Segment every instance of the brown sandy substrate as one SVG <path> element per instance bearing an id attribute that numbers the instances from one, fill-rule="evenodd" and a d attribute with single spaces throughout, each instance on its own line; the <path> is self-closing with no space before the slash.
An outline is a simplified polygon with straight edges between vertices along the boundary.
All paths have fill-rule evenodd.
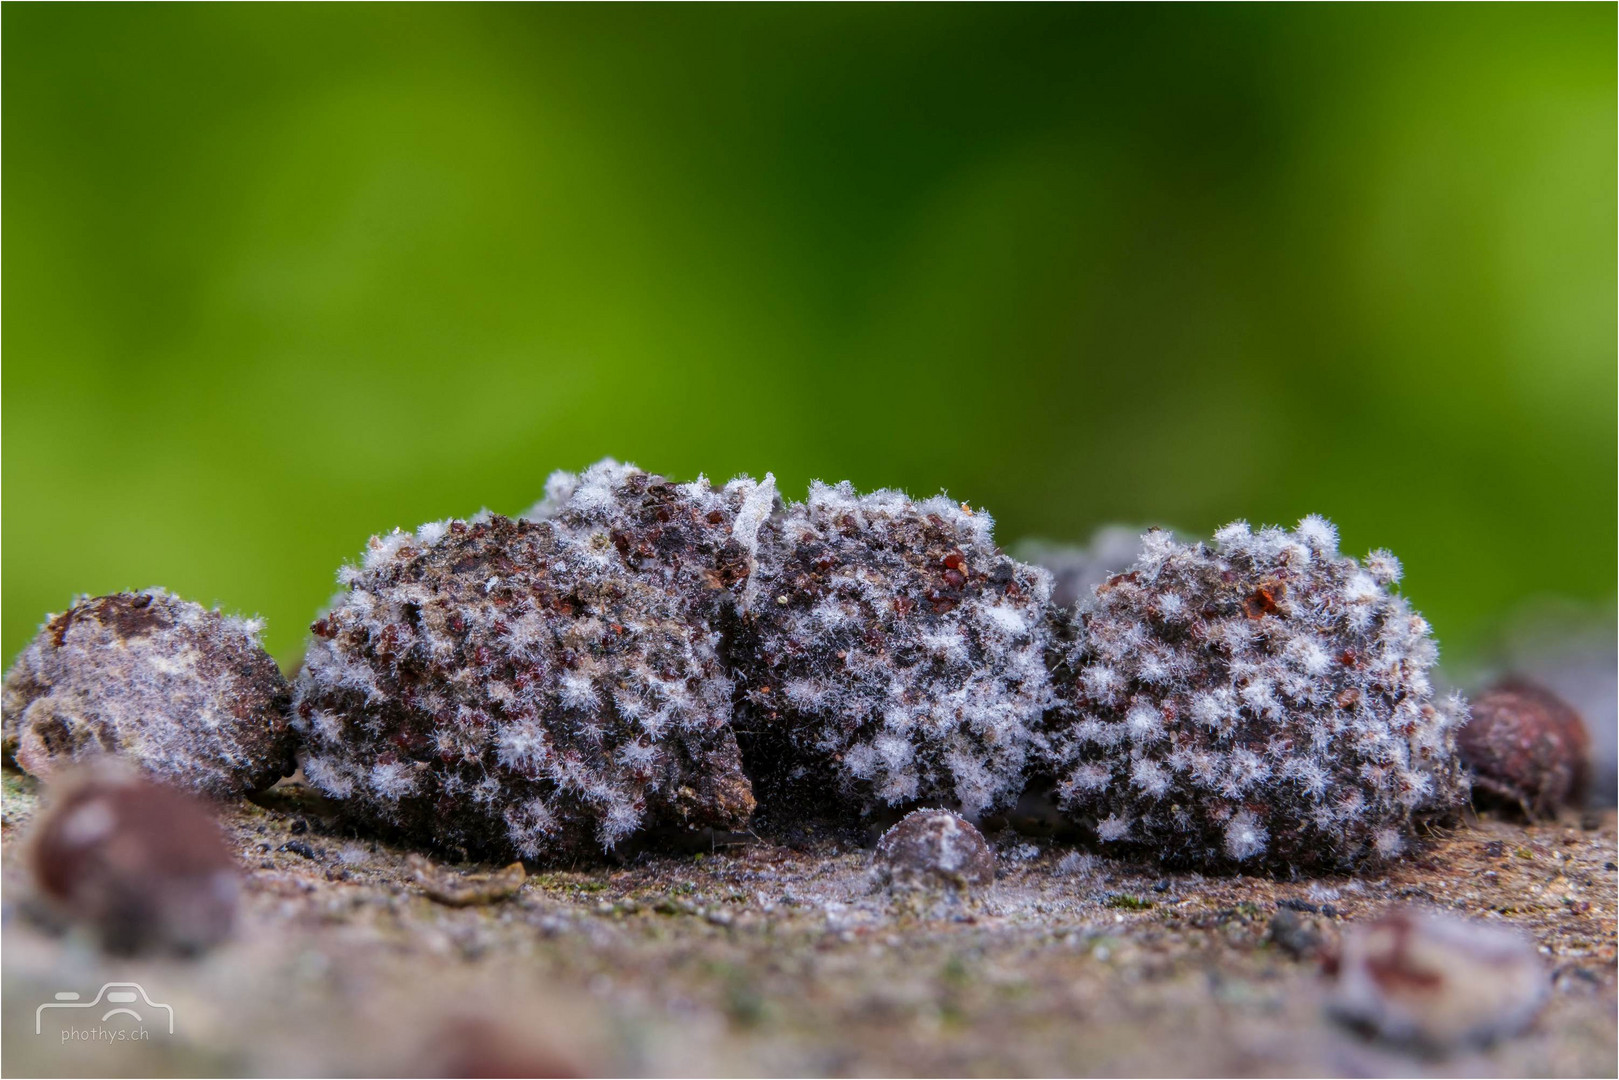
<path id="1" fill-rule="evenodd" d="M 532 873 L 507 899 L 456 907 L 429 898 L 409 852 L 345 832 L 295 785 L 225 813 L 246 877 L 239 935 L 199 961 L 107 958 L 76 936 L 47 933 L 30 915 L 18 844 L 37 802 L 32 781 L 7 771 L 4 808 L 3 1070 L 9 1075 L 380 1074 L 895 1074 L 1616 1075 L 1615 814 L 1530 827 L 1488 817 L 1459 829 L 1385 875 L 1292 882 L 1170 874 L 1007 833 L 991 837 L 1000 855 L 997 883 L 974 904 L 897 899 L 871 890 L 867 850 L 829 840 L 795 850 L 760 840 L 701 853 Z M 1323 1017 L 1320 963 L 1269 940 L 1279 902 L 1294 902 L 1305 925 L 1330 944 L 1342 926 L 1405 903 L 1516 925 L 1538 941 L 1556 988 L 1540 1019 L 1523 1035 L 1445 1059 L 1414 1058 L 1341 1029 Z M 106 981 L 133 981 L 176 1010 L 172 1040 L 160 1016 L 144 1042 L 62 1042 L 58 1021 L 34 1035 L 35 1007 L 61 989 L 90 996 Z M 454 878 L 500 868 L 436 866 L 440 894 L 466 899 Z"/>

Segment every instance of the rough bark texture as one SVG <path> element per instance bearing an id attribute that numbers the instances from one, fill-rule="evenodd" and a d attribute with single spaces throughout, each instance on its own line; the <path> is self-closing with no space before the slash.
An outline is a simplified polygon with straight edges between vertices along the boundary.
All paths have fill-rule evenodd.
<path id="1" fill-rule="evenodd" d="M 456 908 L 432 899 L 409 852 L 348 830 L 330 806 L 290 782 L 223 817 L 245 879 L 237 937 L 194 962 L 108 960 L 30 919 L 17 839 L 34 816 L 34 781 L 6 772 L 4 830 L 5 956 L 1 1064 L 8 1075 L 1482 1075 L 1612 1076 L 1616 1032 L 1614 816 L 1528 825 L 1488 817 L 1438 837 L 1428 853 L 1370 874 L 1298 882 L 1240 875 L 1212 878 L 1088 854 L 1007 831 L 988 836 L 998 849 L 998 880 L 972 905 L 916 906 L 910 896 L 872 890 L 870 850 L 823 840 L 792 849 L 763 839 L 682 856 L 664 854 L 534 873 L 505 901 Z M 1321 965 L 1343 930 L 1409 906 L 1449 912 L 1529 935 L 1552 981 L 1551 997 L 1525 1032 L 1436 1058 L 1369 1037 L 1328 1018 L 1335 989 Z M 91 996 L 107 980 L 133 980 L 176 1010 L 176 1034 L 133 1044 L 64 1042 L 53 1027 L 34 1037 L 35 1008 L 61 990 Z M 440 865 L 433 876 L 483 882 L 496 865 Z"/>

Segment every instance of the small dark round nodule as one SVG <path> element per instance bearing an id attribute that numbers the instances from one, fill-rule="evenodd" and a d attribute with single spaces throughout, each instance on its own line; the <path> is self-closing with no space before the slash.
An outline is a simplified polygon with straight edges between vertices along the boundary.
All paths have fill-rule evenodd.
<path id="1" fill-rule="evenodd" d="M 885 833 L 878 842 L 875 855 L 875 867 L 880 883 L 891 887 L 948 889 L 965 892 L 986 888 L 993 883 L 995 866 L 993 850 L 977 828 L 959 815 L 944 810 L 922 809 L 908 814 Z"/>
<path id="2" fill-rule="evenodd" d="M 1545 688 L 1517 680 L 1498 685 L 1472 700 L 1471 719 L 1458 734 L 1458 753 L 1472 776 L 1474 804 L 1517 809 L 1531 819 L 1553 818 L 1561 806 L 1580 803 L 1590 782 L 1590 737 L 1578 712 Z"/>
<path id="3" fill-rule="evenodd" d="M 122 954 L 150 952 L 198 953 L 229 936 L 235 919 L 239 887 L 237 866 L 212 815 L 202 803 L 184 793 L 152 781 L 114 762 L 104 762 L 60 781 L 31 834 L 28 864 L 39 892 L 65 921 L 89 929 L 107 951 Z"/>

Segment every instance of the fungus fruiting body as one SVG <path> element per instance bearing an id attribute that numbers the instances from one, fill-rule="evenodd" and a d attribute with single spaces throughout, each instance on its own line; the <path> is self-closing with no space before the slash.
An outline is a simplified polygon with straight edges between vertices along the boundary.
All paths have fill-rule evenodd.
<path id="1" fill-rule="evenodd" d="M 1292 532 L 1237 523 L 1216 532 L 1213 545 L 1179 543 L 1164 533 L 1149 533 L 1133 567 L 1097 588 L 1094 606 L 1080 609 L 1058 679 L 1062 705 L 1051 714 L 1048 759 L 1063 804 L 1090 821 L 1103 845 L 1144 850 L 1174 863 L 1239 868 L 1345 869 L 1393 856 L 1411 839 L 1418 818 L 1449 813 L 1466 795 L 1456 758 L 1455 729 L 1467 716 L 1459 696 L 1437 701 L 1427 673 L 1438 654 L 1427 624 L 1391 587 L 1400 577 L 1399 563 L 1386 552 L 1373 552 L 1364 565 L 1337 553 L 1334 527 L 1312 516 Z"/>
<path id="2" fill-rule="evenodd" d="M 977 828 L 958 815 L 943 810 L 921 809 L 908 814 L 883 834 L 876 847 L 873 866 L 878 883 L 892 889 L 940 889 L 968 892 L 984 889 L 993 884 L 995 875 L 994 852 Z"/>
<path id="3" fill-rule="evenodd" d="M 344 589 L 319 620 L 291 696 L 253 627 L 153 590 L 84 600 L 49 622 L 5 679 L 6 747 L 24 768 L 46 777 L 63 761 L 112 753 L 180 786 L 224 797 L 258 789 L 291 771 L 293 742 L 306 779 L 365 824 L 453 852 L 535 860 L 615 847 L 639 830 L 741 829 L 762 802 L 767 826 L 831 819 L 847 824 L 884 807 L 943 806 L 971 821 L 1055 796 L 1066 816 L 1102 843 L 1205 869 L 1346 870 L 1399 854 L 1422 821 L 1447 815 L 1467 793 L 1455 746 L 1466 702 L 1437 698 L 1427 675 L 1437 655 L 1428 625 L 1393 589 L 1401 568 L 1386 551 L 1360 562 L 1337 553 L 1334 527 L 1313 516 L 1292 532 L 1228 525 L 1208 546 L 1149 531 L 1131 564 L 1069 610 L 1052 602 L 1053 576 L 996 548 L 990 516 L 961 502 L 813 483 L 803 503 L 783 503 L 771 478 L 680 484 L 607 459 L 579 474 L 555 473 L 543 500 L 519 519 L 485 513 L 372 538 L 362 562 L 338 573 Z M 1558 773 L 1540 786 L 1556 801 L 1579 783 Z M 1088 574 L 1129 547 L 1110 532 L 1109 551 L 1085 562 Z"/>
<path id="4" fill-rule="evenodd" d="M 215 612 L 157 589 L 80 599 L 63 614 L 52 616 L 5 676 L 3 699 L 5 742 L 19 766 L 47 780 L 70 762 L 106 755 L 127 759 L 166 782 L 215 797 L 232 797 L 263 788 L 292 771 L 292 740 L 286 713 L 289 690 L 278 668 L 259 643 L 260 624 Z"/>
<path id="5" fill-rule="evenodd" d="M 1590 783 L 1590 738 L 1582 718 L 1570 705 L 1542 687 L 1516 681 L 1495 687 L 1472 699 L 1472 720 L 1460 731 L 1458 752 L 1472 779 L 1474 800 L 1482 805 L 1515 807 L 1530 819 L 1555 817 L 1560 806 L 1582 802 Z"/>
<path id="6" fill-rule="evenodd" d="M 223 940 L 232 930 L 238 899 L 238 870 L 218 826 L 202 802 L 168 786 L 156 783 L 120 763 L 105 760 L 71 771 L 51 788 L 49 805 L 30 831 L 28 860 L 37 889 L 56 914 L 94 934 L 109 952 L 195 952 Z"/>
<path id="7" fill-rule="evenodd" d="M 348 588 L 313 628 L 315 637 L 295 687 L 295 725 L 304 741 L 301 763 L 313 784 L 345 802 L 356 816 L 439 846 L 530 858 L 616 844 L 645 824 L 734 827 L 746 822 L 754 803 L 729 723 L 733 683 L 720 654 L 720 626 L 751 580 L 758 525 L 774 505 L 773 483 L 738 480 L 718 490 L 703 480 L 681 486 L 609 460 L 576 475 L 553 475 L 547 499 L 522 520 L 484 514 L 373 539 L 363 563 L 339 575 Z"/>
<path id="8" fill-rule="evenodd" d="M 1050 697 L 1045 655 L 1051 640 L 1050 574 L 1008 558 L 994 546 L 990 517 L 941 496 L 917 503 L 891 489 L 859 496 L 849 485 L 815 484 L 804 503 L 790 505 L 762 532 L 758 579 L 735 659 L 747 682 L 739 728 L 756 782 L 771 798 L 785 798 L 811 813 L 928 801 L 950 805 L 971 817 L 1014 800 L 1021 790 L 1032 737 Z"/>

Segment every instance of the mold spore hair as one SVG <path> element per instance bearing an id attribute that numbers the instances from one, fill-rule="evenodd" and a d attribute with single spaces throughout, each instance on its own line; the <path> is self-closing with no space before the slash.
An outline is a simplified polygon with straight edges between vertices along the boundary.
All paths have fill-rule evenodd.
<path id="1" fill-rule="evenodd" d="M 1427 675 L 1438 654 L 1428 623 L 1391 589 L 1401 576 L 1398 560 L 1381 550 L 1362 563 L 1338 553 L 1335 527 L 1311 515 L 1292 532 L 1272 527 L 1255 532 L 1239 521 L 1216 532 L 1213 545 L 1178 543 L 1166 534 L 1150 532 L 1133 567 L 1097 588 L 1095 605 L 1081 611 L 1058 679 L 1063 706 L 1055 711 L 1049 752 L 1062 804 L 1091 821 L 1104 844 L 1141 847 L 1171 862 L 1214 867 L 1342 870 L 1392 857 L 1408 842 L 1420 817 L 1448 815 L 1467 795 L 1455 748 L 1456 730 L 1468 717 L 1460 696 L 1438 700 Z"/>
<path id="2" fill-rule="evenodd" d="M 755 560 L 758 523 L 775 504 L 774 480 L 677 484 L 609 459 L 583 473 L 553 475 L 546 500 L 521 520 L 485 514 L 373 539 L 362 564 L 340 572 L 347 589 L 313 628 L 315 637 L 295 687 L 295 723 L 304 741 L 301 764 L 312 783 L 345 803 L 356 817 L 443 847 L 532 859 L 615 845 L 644 825 L 737 827 L 748 819 L 754 802 L 729 723 L 733 683 L 721 658 L 719 625 L 745 593 Z"/>
<path id="3" fill-rule="evenodd" d="M 954 807 L 970 818 L 1017 798 L 1034 732 L 1050 695 L 1045 653 L 1051 639 L 1048 573 L 1005 557 L 993 543 L 991 517 L 941 496 L 917 503 L 893 489 L 858 495 L 851 486 L 814 483 L 805 502 L 788 506 L 763 535 L 756 598 L 746 619 L 737 665 L 749 678 L 738 725 L 755 782 L 813 816 L 835 806 L 852 813 L 877 804 L 902 805 L 922 800 Z"/>
<path id="4" fill-rule="evenodd" d="M 104 756 L 122 757 L 169 784 L 219 798 L 236 797 L 268 786 L 292 771 L 292 736 L 286 716 L 290 689 L 259 641 L 261 624 L 210 610 L 156 588 L 79 599 L 64 613 L 50 617 L 4 678 L 3 703 L 4 744 L 20 768 L 48 780 L 69 763 Z"/>

